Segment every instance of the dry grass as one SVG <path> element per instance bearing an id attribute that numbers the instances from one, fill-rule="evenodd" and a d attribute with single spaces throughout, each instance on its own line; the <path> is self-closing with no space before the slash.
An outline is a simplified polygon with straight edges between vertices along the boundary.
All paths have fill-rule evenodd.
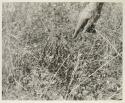
<path id="1" fill-rule="evenodd" d="M 106 100 L 110 99 L 117 100 L 122 100 L 122 26 L 122 5 L 119 3 L 105 3 L 103 8 L 101 17 L 97 23 L 96 28 L 97 33 L 80 33 L 76 41 L 71 40 L 72 35 L 77 21 L 77 16 L 80 10 L 84 8 L 87 3 L 3 3 L 2 8 L 2 98 L 5 100 L 16 100 L 14 99 L 23 100 L 87 100 Z"/>

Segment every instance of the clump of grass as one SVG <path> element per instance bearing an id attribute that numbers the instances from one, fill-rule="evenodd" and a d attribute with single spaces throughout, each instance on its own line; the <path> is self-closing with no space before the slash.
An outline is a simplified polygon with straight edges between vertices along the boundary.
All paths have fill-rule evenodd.
<path id="1" fill-rule="evenodd" d="M 101 100 L 114 99 L 116 100 L 121 99 L 122 79 L 122 8 L 121 4 L 117 3 L 105 3 L 102 11 L 102 15 L 96 25 L 96 33 L 80 33 L 76 41 L 72 41 L 70 38 L 72 35 L 77 21 L 76 18 L 80 10 L 84 8 L 87 3 L 3 3 L 2 6 L 2 71 L 2 98 L 6 100 L 11 99 L 11 100 L 15 99 L 42 100 L 60 100 L 64 99 L 69 100 Z"/>

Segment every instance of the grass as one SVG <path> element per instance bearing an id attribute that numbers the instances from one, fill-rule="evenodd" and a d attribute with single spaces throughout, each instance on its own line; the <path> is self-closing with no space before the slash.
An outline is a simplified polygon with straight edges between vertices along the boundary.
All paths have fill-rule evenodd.
<path id="1" fill-rule="evenodd" d="M 122 4 L 118 3 L 105 3 L 102 10 L 101 16 L 96 25 L 96 33 L 79 33 L 78 37 L 75 41 L 71 39 L 76 25 L 79 12 L 84 8 L 87 3 L 75 3 L 71 2 L 67 3 L 30 3 L 3 3 L 2 6 L 2 99 L 5 100 L 70 100 L 122 100 L 122 35 L 122 15 Z"/>

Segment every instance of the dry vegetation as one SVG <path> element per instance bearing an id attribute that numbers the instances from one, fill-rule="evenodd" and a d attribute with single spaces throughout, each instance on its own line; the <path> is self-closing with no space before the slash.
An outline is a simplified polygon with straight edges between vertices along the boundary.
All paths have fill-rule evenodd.
<path id="1" fill-rule="evenodd" d="M 80 100 L 106 100 L 110 99 L 117 100 L 122 100 L 122 5 L 119 3 L 105 3 L 105 4 L 102 10 L 102 14 L 96 26 L 97 33 L 86 33 L 78 36 L 77 40 L 73 41 L 71 38 L 77 21 L 77 17 L 80 10 L 84 8 L 87 3 L 3 3 L 2 8 L 2 98 L 5 100 L 12 100 L 16 99 L 23 100 Z"/>

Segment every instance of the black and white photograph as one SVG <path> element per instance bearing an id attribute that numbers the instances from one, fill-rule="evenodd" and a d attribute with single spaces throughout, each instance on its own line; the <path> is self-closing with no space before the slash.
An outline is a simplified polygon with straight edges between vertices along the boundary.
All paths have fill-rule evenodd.
<path id="1" fill-rule="evenodd" d="M 123 2 L 60 2 L 56 2 L 2 2 L 2 42 L 2 84 L 2 100 L 68 100 L 80 101 L 93 100 L 113 100 L 122 101 L 123 99 L 123 43 Z"/>

